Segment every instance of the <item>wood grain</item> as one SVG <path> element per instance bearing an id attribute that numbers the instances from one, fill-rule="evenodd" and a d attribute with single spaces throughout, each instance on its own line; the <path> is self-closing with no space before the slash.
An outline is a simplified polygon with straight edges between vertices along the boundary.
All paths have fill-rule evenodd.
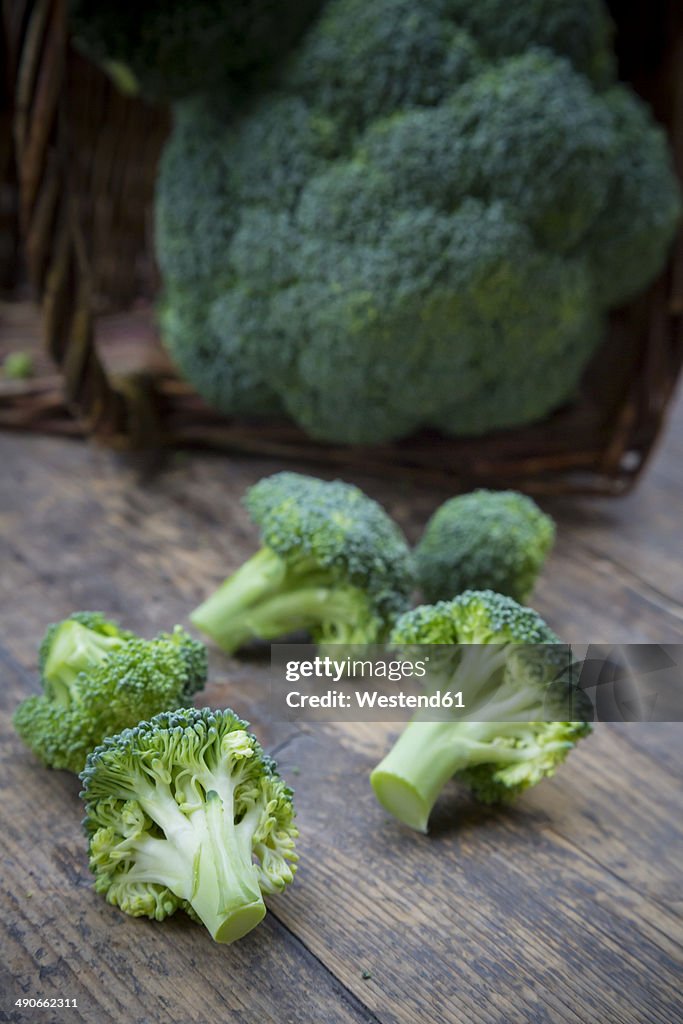
<path id="1" fill-rule="evenodd" d="M 278 465 L 212 456 L 173 457 L 161 473 L 82 443 L 15 435 L 0 437 L 0 668 L 0 748 L 3 812 L 0 834 L 0 1021 L 125 1021 L 138 1024 L 278 1021 L 479 1024 L 676 1024 L 683 1019 L 680 979 L 683 960 L 682 726 L 601 726 L 557 775 L 502 813 L 479 807 L 456 784 L 448 787 L 435 813 L 429 838 L 412 834 L 387 817 L 374 800 L 366 775 L 390 742 L 395 726 L 279 723 L 267 696 L 265 656 L 255 651 L 238 661 L 212 651 L 212 682 L 199 702 L 233 706 L 248 718 L 296 787 L 301 835 L 300 874 L 288 893 L 271 901 L 266 923 L 234 947 L 216 947 L 202 929 L 180 915 L 162 925 L 126 918 L 91 891 L 76 779 L 43 769 L 15 738 L 9 718 L 18 700 L 36 689 L 37 642 L 46 623 L 81 607 L 100 607 L 145 634 L 186 620 L 188 610 L 253 550 L 255 535 L 239 502 L 243 489 Z M 560 521 L 560 539 L 536 596 L 537 607 L 569 641 L 683 640 L 680 529 L 676 528 L 681 446 L 676 432 L 639 491 L 621 504 L 573 503 L 551 508 Z M 357 480 L 383 501 L 414 539 L 443 494 L 401 484 Z M 15 1012 L 14 998 L 54 996 L 78 999 L 78 1010 Z"/>
<path id="2" fill-rule="evenodd" d="M 648 914 L 633 911 L 632 887 L 614 877 L 608 847 L 601 863 L 584 850 L 605 797 L 594 793 L 585 812 L 573 807 L 571 783 L 579 787 L 571 762 L 565 769 L 569 797 L 554 781 L 545 785 L 545 810 L 524 804 L 503 813 L 479 809 L 454 785 L 445 797 L 428 838 L 413 835 L 383 815 L 369 793 L 365 776 L 377 758 L 363 757 L 361 773 L 354 742 L 347 746 L 337 728 L 334 741 L 322 730 L 291 742 L 285 753 L 302 767 L 298 782 L 303 833 L 315 855 L 306 859 L 304 882 L 278 910 L 291 927 L 295 924 L 307 945 L 350 987 L 360 988 L 352 966 L 359 953 L 378 983 L 368 989 L 367 1002 L 379 1015 L 386 995 L 397 1005 L 395 1020 L 418 1022 L 426 1000 L 436 1020 L 457 1022 L 529 1019 L 529 1002 L 536 1006 L 537 1019 L 634 1022 L 647 1002 L 644 985 L 650 990 L 650 1021 L 669 1024 L 682 1009 L 677 976 L 683 951 L 681 919 L 648 903 Z M 623 837 L 623 818 L 600 822 L 599 831 L 616 845 L 622 861 L 629 848 Z M 331 906 L 342 940 L 330 945 L 323 921 Z M 605 755 L 600 736 L 593 738 L 594 756 Z M 570 820 L 572 842 L 560 834 Z M 668 811 L 681 814 L 680 796 Z M 364 868 L 360 877 L 354 869 L 360 856 Z"/>

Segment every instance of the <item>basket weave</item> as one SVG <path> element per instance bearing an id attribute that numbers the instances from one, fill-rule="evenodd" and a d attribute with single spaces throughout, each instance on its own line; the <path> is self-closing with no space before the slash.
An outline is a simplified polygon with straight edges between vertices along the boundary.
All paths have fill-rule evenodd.
<path id="1" fill-rule="evenodd" d="M 385 475 L 392 474 L 445 484 L 452 490 L 481 484 L 512 485 L 536 494 L 579 492 L 620 495 L 633 485 L 656 441 L 683 359 L 683 239 L 680 235 L 667 269 L 645 295 L 611 316 L 607 340 L 591 364 L 577 401 L 539 425 L 505 431 L 480 439 L 452 440 L 427 431 L 405 441 L 362 448 L 313 442 L 293 425 L 230 420 L 209 409 L 158 355 L 148 371 L 122 372 L 104 363 L 95 341 L 96 325 L 104 324 L 109 338 L 148 339 L 152 333 L 151 301 L 157 286 L 150 243 L 150 209 L 157 159 L 168 130 L 167 112 L 121 96 L 100 71 L 73 51 L 66 36 L 66 0 L 4 0 L 5 31 L 14 77 L 14 132 L 21 226 L 28 272 L 41 304 L 46 348 L 60 370 L 65 404 L 87 433 L 110 445 L 129 448 L 198 445 L 350 467 Z M 670 132 L 677 169 L 683 175 L 683 6 L 676 0 L 657 3 L 642 1 L 615 5 L 621 67 Z M 46 394 L 30 382 L 0 394 L 0 424 L 39 428 Z M 135 302 L 141 310 L 132 318 L 107 319 L 105 314 L 129 309 Z"/>
<path id="2" fill-rule="evenodd" d="M 4 28 L 4 24 L 0 21 L 0 293 L 9 293 L 16 281 L 17 247 L 18 238 L 16 177 L 14 163 L 14 148 L 12 144 L 12 76 L 8 58 Z"/>

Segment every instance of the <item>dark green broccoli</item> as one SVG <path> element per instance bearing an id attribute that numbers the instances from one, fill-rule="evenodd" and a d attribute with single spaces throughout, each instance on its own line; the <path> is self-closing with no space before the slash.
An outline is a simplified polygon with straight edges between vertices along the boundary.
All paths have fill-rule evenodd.
<path id="1" fill-rule="evenodd" d="M 227 336 L 222 328 L 222 306 L 230 301 L 229 297 L 213 304 L 203 301 L 201 290 L 176 290 L 173 303 L 160 304 L 158 311 L 159 324 L 168 351 L 173 355 L 178 345 L 181 351 L 187 346 L 189 339 L 198 357 L 196 386 L 209 403 L 229 401 L 232 414 L 246 416 L 273 417 L 282 412 L 281 402 L 266 383 L 256 367 L 252 367 L 244 357 L 241 336 L 237 332 Z M 213 324 L 217 319 L 221 328 L 219 336 Z"/>
<path id="2" fill-rule="evenodd" d="M 508 0 L 447 0 L 448 10 L 477 40 L 482 50 L 488 58 L 495 59 L 518 53 L 531 46 L 542 46 L 570 59 L 573 66 L 593 80 L 597 87 L 610 83 L 615 77 L 616 63 L 612 48 L 613 25 L 604 4 L 595 0 L 529 0 L 513 3 Z"/>
<path id="3" fill-rule="evenodd" d="M 263 546 L 190 616 L 192 622 L 225 650 L 231 653 L 253 638 L 271 640 L 299 630 L 308 630 L 318 643 L 381 643 L 396 617 L 407 608 L 412 585 L 412 564 L 405 538 L 383 509 L 356 487 L 339 481 L 328 482 L 285 471 L 261 481 L 248 491 L 245 502 L 252 519 L 260 528 Z"/>
<path id="4" fill-rule="evenodd" d="M 554 351 L 535 352 L 532 373 L 522 360 L 506 374 L 489 383 L 481 381 L 468 396 L 453 401 L 442 410 L 433 423 L 445 433 L 456 436 L 477 436 L 515 424 L 521 425 L 534 422 L 576 395 L 585 365 L 602 338 L 604 323 L 591 318 L 589 313 L 583 334 L 570 341 L 565 337 L 565 346 Z"/>
<path id="5" fill-rule="evenodd" d="M 164 281 L 163 315 L 172 326 L 166 343 L 177 366 L 212 404 L 226 412 L 276 412 L 281 407 L 312 435 L 323 440 L 369 443 L 393 439 L 422 426 L 436 426 L 449 435 L 467 435 L 537 420 L 574 396 L 586 363 L 604 335 L 606 311 L 643 286 L 660 269 L 675 229 L 680 200 L 663 133 L 624 86 L 613 85 L 608 23 L 600 0 L 523 0 L 513 5 L 494 0 L 478 5 L 458 0 L 376 0 L 331 0 L 274 78 L 271 90 L 226 115 L 213 98 L 180 105 L 161 167 L 156 206 L 157 251 Z"/>
<path id="6" fill-rule="evenodd" d="M 40 648 L 40 665 L 43 693 L 31 696 L 20 704 L 14 715 L 15 728 L 28 747 L 50 767 L 77 772 L 82 770 L 87 754 L 107 736 L 159 712 L 190 703 L 193 694 L 205 685 L 207 672 L 207 655 L 204 645 L 188 636 L 178 625 L 172 633 L 163 633 L 152 640 L 141 639 L 95 612 L 80 612 L 49 627 Z"/>
<path id="7" fill-rule="evenodd" d="M 431 517 L 415 552 L 416 574 L 425 599 L 431 603 L 441 600 L 447 600 L 468 589 L 491 589 L 525 604 L 531 594 L 537 577 L 554 540 L 555 530 L 553 520 L 542 512 L 533 500 L 517 492 L 478 490 L 448 500 Z"/>
<path id="8" fill-rule="evenodd" d="M 231 943 L 255 927 L 266 914 L 262 893 L 279 893 L 292 881 L 296 867 L 294 812 L 291 791 L 278 775 L 277 768 L 242 721 L 231 710 L 215 711 L 205 708 L 165 712 L 105 740 L 89 757 L 81 776 L 86 812 L 84 824 L 89 840 L 90 867 L 96 877 L 95 889 L 127 914 L 161 920 L 181 909 L 203 922 L 216 942 Z"/>
<path id="9" fill-rule="evenodd" d="M 465 694 L 465 710 L 431 722 L 421 712 L 409 723 L 389 753 L 370 775 L 378 801 L 398 819 L 418 831 L 426 831 L 431 810 L 446 782 L 454 776 L 467 784 L 479 800 L 488 803 L 506 802 L 553 773 L 581 737 L 589 733 L 590 706 L 576 686 L 576 676 L 565 648 L 536 612 L 490 590 L 466 591 L 452 601 L 419 607 L 399 618 L 391 634 L 391 643 L 407 655 L 419 645 L 452 645 L 440 652 L 435 689 Z"/>
<path id="10" fill-rule="evenodd" d="M 659 126 L 654 123 L 648 109 L 640 99 L 619 85 L 605 93 L 604 100 L 615 124 L 613 158 L 622 171 L 613 178 L 605 203 L 590 227 L 585 239 L 596 286 L 606 305 L 613 306 L 633 296 L 650 283 L 662 266 L 662 253 L 680 214 L 680 191 L 673 186 L 667 140 Z"/>
<path id="11" fill-rule="evenodd" d="M 154 100 L 177 99 L 194 93 L 239 84 L 281 57 L 297 38 L 321 6 L 321 0 L 298 0 L 293 4 L 282 5 L 278 0 L 148 0 L 136 3 L 131 0 L 69 0 L 70 27 L 76 43 L 84 52 L 107 70 L 124 92 L 141 93 Z"/>

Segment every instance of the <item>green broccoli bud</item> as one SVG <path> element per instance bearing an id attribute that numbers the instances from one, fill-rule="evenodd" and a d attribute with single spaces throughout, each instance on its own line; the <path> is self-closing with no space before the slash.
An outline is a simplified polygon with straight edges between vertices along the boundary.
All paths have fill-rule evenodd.
<path id="1" fill-rule="evenodd" d="M 20 380 L 27 379 L 33 376 L 34 370 L 34 362 L 33 357 L 30 352 L 17 351 L 9 353 L 5 357 L 2 366 L 2 371 L 5 378 L 9 380 Z"/>
<path id="2" fill-rule="evenodd" d="M 25 744 L 48 766 L 78 773 L 83 767 L 87 754 L 107 736 L 159 712 L 190 703 L 193 694 L 205 684 L 207 672 L 207 654 L 204 645 L 188 636 L 178 625 L 172 634 L 162 634 L 152 640 L 144 640 L 108 621 L 100 613 L 82 612 L 48 628 L 40 649 L 40 663 L 43 693 L 29 697 L 19 705 L 14 716 L 14 725 Z"/>
<path id="3" fill-rule="evenodd" d="M 424 596 L 430 603 L 451 598 L 467 589 L 491 589 L 525 604 L 531 594 L 537 577 L 554 541 L 555 529 L 552 519 L 543 513 L 531 499 L 513 491 L 477 491 L 451 499 L 442 505 L 429 520 L 415 553 L 416 571 Z"/>
<path id="4" fill-rule="evenodd" d="M 412 584 L 411 558 L 404 536 L 382 508 L 354 486 L 339 481 L 327 482 L 295 473 L 282 472 L 261 481 L 247 492 L 246 505 L 253 521 L 260 527 L 263 547 L 190 615 L 191 621 L 229 653 L 253 638 L 271 640 L 302 629 L 310 632 L 318 643 L 373 643 L 382 641 L 396 616 L 406 609 Z"/>
<path id="5" fill-rule="evenodd" d="M 604 336 L 605 317 L 590 304 L 580 307 L 580 293 L 576 292 L 574 302 L 562 302 L 563 316 L 577 317 L 576 324 L 582 323 L 581 331 L 577 330 L 572 341 L 568 330 L 564 336 L 564 343 L 551 353 L 544 347 L 544 336 L 539 336 L 532 367 L 521 359 L 504 375 L 493 381 L 481 381 L 468 395 L 445 405 L 434 423 L 446 434 L 453 436 L 475 436 L 516 425 L 532 423 L 577 395 L 586 361 Z"/>
<path id="6" fill-rule="evenodd" d="M 86 812 L 84 824 L 89 840 L 90 867 L 96 877 L 95 889 L 127 914 L 162 920 L 180 908 L 202 921 L 216 942 L 231 943 L 255 927 L 266 913 L 262 895 L 280 892 L 292 881 L 296 866 L 293 794 L 280 777 L 274 762 L 266 756 L 245 722 L 228 709 L 216 712 L 206 708 L 165 712 L 109 738 L 90 754 L 81 776 Z"/>
<path id="7" fill-rule="evenodd" d="M 418 644 L 449 644 L 436 666 L 436 688 L 468 693 L 466 708 L 461 717 L 429 722 L 422 713 L 414 717 L 382 762 L 371 773 L 371 783 L 378 800 L 396 818 L 416 830 L 426 832 L 430 813 L 446 782 L 454 777 L 465 782 L 482 802 L 506 802 L 554 772 L 580 738 L 591 730 L 587 722 L 590 709 L 576 685 L 575 673 L 567 661 L 567 651 L 535 611 L 491 590 L 467 591 L 451 601 L 415 609 L 398 619 L 390 640 L 406 654 Z M 573 720 L 550 720 L 560 714 Z"/>
<path id="8" fill-rule="evenodd" d="M 512 3 L 507 0 L 478 0 L 477 4 L 468 0 L 449 0 L 449 11 L 477 40 L 487 58 L 496 59 L 521 52 L 533 46 L 542 46 L 570 59 L 575 68 L 586 75 L 600 88 L 613 81 L 616 76 L 616 62 L 612 47 L 613 26 L 603 0 L 524 0 Z"/>
<path id="9" fill-rule="evenodd" d="M 76 685 L 80 675 L 96 667 L 108 654 L 118 650 L 135 637 L 132 633 L 122 630 L 117 623 L 109 621 L 99 612 L 75 612 L 67 620 L 49 625 L 39 648 L 39 665 L 44 688 L 49 698 L 67 707 L 74 696 Z"/>
<path id="10" fill-rule="evenodd" d="M 301 0 L 289 5 L 281 5 L 270 0 L 148 0 L 141 4 L 123 0 L 69 0 L 70 27 L 76 44 L 86 55 L 100 64 L 124 93 L 141 93 L 150 99 L 163 101 L 202 91 L 227 90 L 256 77 L 285 53 L 320 7 L 321 0 Z"/>
<path id="11" fill-rule="evenodd" d="M 441 0 L 416 5 L 413 0 L 381 0 L 371 3 L 361 0 L 343 0 L 327 3 L 320 17 L 287 61 L 282 78 L 283 89 L 302 96 L 306 102 L 338 121 L 348 144 L 356 132 L 375 119 L 409 107 L 432 107 L 448 98 L 456 86 L 476 74 L 483 64 L 477 42 L 467 31 L 463 31 L 445 11 Z"/>
<path id="12" fill-rule="evenodd" d="M 586 355 L 586 338 L 594 342 L 595 305 L 585 264 L 542 251 L 509 204 L 465 199 L 455 212 L 401 209 L 401 189 L 417 195 L 417 177 L 397 172 L 388 179 L 360 164 L 346 163 L 313 180 L 302 193 L 297 221 L 262 211 L 245 217 L 229 253 L 240 279 L 256 282 L 249 292 L 231 291 L 222 336 L 240 340 L 242 353 L 260 354 L 260 371 L 281 394 L 286 410 L 314 437 L 351 443 L 375 443 L 408 433 L 427 421 L 449 421 L 484 378 L 489 389 L 496 387 L 488 368 L 501 365 L 501 323 L 506 323 L 505 350 L 511 365 L 522 367 L 556 349 Z M 545 302 L 532 304 L 528 298 L 542 278 Z M 536 390 L 538 405 L 547 402 L 545 394 Z M 239 375 L 239 360 L 226 362 Z"/>
<path id="13" fill-rule="evenodd" d="M 613 171 L 606 202 L 591 226 L 583 244 L 589 253 L 598 292 L 606 306 L 613 306 L 627 301 L 648 285 L 662 268 L 662 254 L 670 250 L 681 216 L 681 194 L 664 129 L 654 122 L 646 105 L 621 84 L 604 93 L 604 102 L 612 117 L 614 139 L 611 149 Z"/>

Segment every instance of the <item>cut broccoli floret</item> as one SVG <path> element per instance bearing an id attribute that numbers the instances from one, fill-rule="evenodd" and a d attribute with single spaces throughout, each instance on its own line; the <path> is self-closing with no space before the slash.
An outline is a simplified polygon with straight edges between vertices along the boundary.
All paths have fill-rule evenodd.
<path id="1" fill-rule="evenodd" d="M 108 621 L 99 613 L 79 612 L 62 622 L 49 627 L 40 648 L 40 664 L 43 694 L 29 696 L 16 710 L 13 723 L 25 744 L 50 767 L 77 772 L 82 770 L 87 754 L 107 736 L 159 712 L 190 703 L 193 694 L 205 685 L 207 672 L 206 646 L 192 638 L 178 625 L 172 633 L 165 633 L 152 640 L 144 640 Z"/>
<path id="2" fill-rule="evenodd" d="M 395 618 L 407 608 L 412 582 L 410 551 L 400 530 L 381 507 L 354 486 L 339 481 L 329 482 L 286 471 L 262 480 L 249 490 L 244 503 L 261 532 L 263 547 L 190 615 L 191 621 L 229 653 L 253 638 L 269 640 L 300 630 L 308 630 L 319 643 L 370 643 L 382 641 Z"/>
<path id="3" fill-rule="evenodd" d="M 491 589 L 525 604 L 531 594 L 537 577 L 554 540 L 555 528 L 552 519 L 543 513 L 531 499 L 517 492 L 478 490 L 452 499 L 442 505 L 429 520 L 415 553 L 416 573 L 424 596 L 429 603 L 447 600 L 468 589 Z"/>
<path id="4" fill-rule="evenodd" d="M 445 720 L 429 721 L 420 713 L 410 722 L 389 753 L 371 774 L 371 782 L 379 802 L 398 819 L 418 831 L 426 831 L 430 813 L 445 783 L 454 776 L 467 783 L 482 802 L 502 802 L 514 799 L 519 793 L 553 773 L 579 739 L 589 733 L 589 707 L 575 684 L 575 676 L 564 646 L 536 612 L 490 590 L 464 592 L 452 601 L 416 608 L 399 619 L 391 635 L 391 643 L 405 651 L 423 644 L 462 646 L 445 648 L 436 670 L 436 689 L 467 693 L 465 710 Z"/>
<path id="5" fill-rule="evenodd" d="M 90 754 L 81 777 L 86 808 L 85 827 L 89 840 L 90 866 L 96 877 L 95 889 L 127 914 L 162 920 L 180 908 L 202 921 L 217 942 L 229 943 L 241 937 L 260 922 L 266 911 L 262 894 L 281 892 L 293 878 L 297 858 L 294 850 L 295 830 L 292 792 L 279 776 L 275 763 L 267 757 L 246 724 L 229 709 L 216 711 L 205 708 L 166 712 L 108 739 Z"/>

